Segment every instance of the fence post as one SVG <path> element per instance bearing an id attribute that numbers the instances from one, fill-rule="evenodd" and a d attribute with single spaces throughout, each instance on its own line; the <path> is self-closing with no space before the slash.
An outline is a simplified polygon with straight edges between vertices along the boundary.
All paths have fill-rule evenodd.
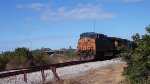
<path id="1" fill-rule="evenodd" d="M 26 71 L 23 71 L 24 75 L 24 81 L 27 82 L 27 75 Z"/>
<path id="2" fill-rule="evenodd" d="M 44 83 L 45 79 L 45 76 L 43 68 L 41 70 L 42 80 Z"/>
<path id="3" fill-rule="evenodd" d="M 54 66 L 52 66 L 50 67 L 53 74 L 53 77 L 55 81 L 61 82 L 59 77 L 57 73 L 56 72 L 56 67 Z"/>

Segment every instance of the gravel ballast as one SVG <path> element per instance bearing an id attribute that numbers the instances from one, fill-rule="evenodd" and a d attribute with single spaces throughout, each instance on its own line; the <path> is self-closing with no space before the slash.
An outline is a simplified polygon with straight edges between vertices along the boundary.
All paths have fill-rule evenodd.
<path id="1" fill-rule="evenodd" d="M 101 68 L 105 66 L 107 66 L 111 64 L 117 64 L 122 62 L 121 60 L 117 58 L 118 59 L 107 60 L 103 61 L 91 62 L 77 65 L 69 66 L 61 68 L 57 68 L 57 73 L 61 79 L 61 77 L 69 76 L 73 75 L 76 76 L 84 72 L 92 69 L 96 69 Z M 24 82 L 24 79 L 23 74 L 10 77 L 5 78 L 1 78 L 0 80 L 0 84 L 36 84 L 42 81 L 41 72 L 39 71 L 40 72 L 36 72 L 27 74 L 27 82 L 28 83 Z M 44 73 L 45 71 L 45 75 L 46 81 L 52 80 L 51 79 L 53 78 L 53 74 L 52 74 L 51 70 L 45 70 Z"/>

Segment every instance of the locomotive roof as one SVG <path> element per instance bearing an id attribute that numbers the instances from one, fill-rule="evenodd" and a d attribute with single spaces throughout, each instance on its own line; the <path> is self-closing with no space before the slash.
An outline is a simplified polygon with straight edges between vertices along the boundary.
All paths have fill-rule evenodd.
<path id="1" fill-rule="evenodd" d="M 92 32 L 84 32 L 86 33 L 82 33 L 81 35 L 85 34 L 90 35 L 99 35 L 106 36 L 106 35 L 98 33 Z"/>
<path id="2" fill-rule="evenodd" d="M 121 40 L 121 38 L 113 37 L 109 37 L 110 39 L 115 40 Z"/>
<path id="3" fill-rule="evenodd" d="M 113 40 L 124 41 L 129 41 L 131 40 L 125 39 L 114 37 L 108 37 Z"/>
<path id="4" fill-rule="evenodd" d="M 80 37 L 84 37 L 93 38 L 97 38 L 97 36 L 102 37 L 108 37 L 106 35 L 98 33 L 92 32 L 87 32 L 80 34 Z"/>
<path id="5" fill-rule="evenodd" d="M 116 37 L 108 37 L 105 35 L 100 33 L 90 32 L 86 32 L 81 34 L 80 33 L 80 38 L 108 38 L 112 40 L 125 41 L 131 41 L 127 39 L 124 39 Z"/>

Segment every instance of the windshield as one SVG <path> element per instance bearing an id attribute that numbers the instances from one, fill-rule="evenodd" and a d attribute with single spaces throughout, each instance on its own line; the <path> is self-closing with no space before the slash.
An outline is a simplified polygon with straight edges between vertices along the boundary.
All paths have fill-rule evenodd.
<path id="1" fill-rule="evenodd" d="M 96 34 L 94 33 L 82 33 L 80 36 L 80 38 L 96 38 Z"/>
<path id="2" fill-rule="evenodd" d="M 90 33 L 82 33 L 80 36 L 80 38 L 103 38 L 106 37 L 102 34 L 98 34 L 93 32 L 88 32 Z"/>

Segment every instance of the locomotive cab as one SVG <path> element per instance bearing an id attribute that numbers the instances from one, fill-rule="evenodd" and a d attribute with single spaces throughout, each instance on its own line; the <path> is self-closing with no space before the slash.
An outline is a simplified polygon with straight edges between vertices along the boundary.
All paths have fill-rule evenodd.
<path id="1" fill-rule="evenodd" d="M 96 37 L 95 33 L 84 33 L 80 35 L 80 39 L 79 39 L 77 48 L 78 52 L 88 52 L 95 51 L 96 50 L 95 43 L 95 39 Z"/>
<path id="2" fill-rule="evenodd" d="M 89 57 L 94 57 L 101 52 L 102 52 L 106 51 L 108 47 L 110 47 L 109 43 L 110 44 L 107 40 L 107 36 L 105 35 L 92 32 L 88 32 L 86 33 L 82 33 L 80 36 L 80 40 L 79 38 L 78 43 L 77 50 L 79 55 L 80 53 L 80 56 L 84 57 L 87 56 L 85 57 L 91 56 Z"/>

